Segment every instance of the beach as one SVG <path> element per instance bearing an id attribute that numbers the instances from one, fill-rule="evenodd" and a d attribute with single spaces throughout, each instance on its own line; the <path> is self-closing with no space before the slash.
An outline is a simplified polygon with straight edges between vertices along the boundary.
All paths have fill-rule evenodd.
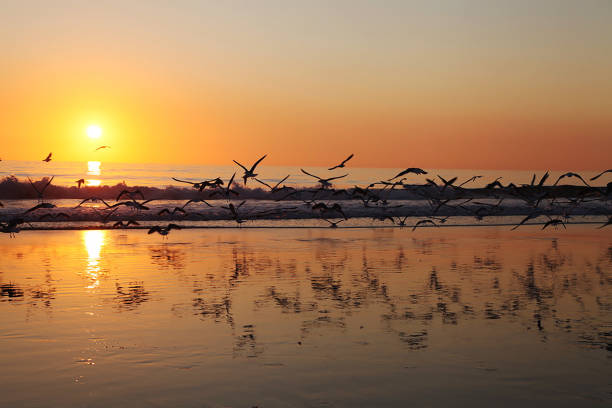
<path id="1" fill-rule="evenodd" d="M 235 406 L 285 407 L 300 406 L 404 406 L 407 400 L 419 406 L 480 405 L 513 406 L 607 406 L 610 402 L 611 303 L 612 234 L 589 226 L 572 225 L 565 231 L 528 226 L 514 232 L 505 227 L 422 228 L 414 231 L 398 228 L 315 228 L 185 229 L 162 237 L 126 230 L 22 231 L 17 238 L 0 240 L 0 310 L 2 314 L 0 376 L 5 404 L 17 406 L 157 406 L 212 407 Z"/>

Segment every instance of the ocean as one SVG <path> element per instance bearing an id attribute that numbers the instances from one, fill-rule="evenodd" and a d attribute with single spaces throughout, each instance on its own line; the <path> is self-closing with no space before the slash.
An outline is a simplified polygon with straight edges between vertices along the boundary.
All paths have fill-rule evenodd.
<path id="1" fill-rule="evenodd" d="M 141 186 L 160 187 L 184 185 L 175 181 L 171 177 L 197 182 L 218 177 L 227 181 L 235 171 L 238 182 L 243 170 L 235 165 L 220 166 L 200 165 L 120 163 L 110 163 L 94 161 L 88 162 L 70 162 L 14 161 L 0 161 L 0 178 L 13 175 L 21 179 L 29 177 L 34 180 L 54 176 L 53 184 L 63 186 L 74 186 L 76 180 L 85 179 L 88 185 L 113 185 L 124 182 L 130 186 Z M 257 167 L 258 179 L 268 183 L 275 183 L 290 174 L 285 184 L 296 186 L 314 186 L 316 180 L 302 173 L 300 169 L 324 178 L 349 174 L 335 182 L 336 187 L 359 186 L 366 186 L 373 182 L 389 179 L 406 168 L 354 168 L 349 165 L 345 168 L 328 171 L 327 168 L 307 166 L 296 167 L 282 166 L 267 166 L 264 161 Z M 541 177 L 547 170 L 489 170 L 467 169 L 423 169 L 429 172 L 427 176 L 410 174 L 406 176 L 405 183 L 425 184 L 425 178 L 437 179 L 438 175 L 446 179 L 458 177 L 457 184 L 477 175 L 483 176 L 468 185 L 471 187 L 482 187 L 498 178 L 504 185 L 512 182 L 517 185 L 530 183 L 534 173 Z M 564 171 L 551 171 L 549 181 L 551 185 Z M 564 178 L 562 183 L 570 185 L 581 185 L 580 181 L 573 178 Z M 594 176 L 599 172 L 585 171 L 579 173 L 586 179 Z M 604 178 L 599 178 L 600 185 L 605 185 Z M 408 162 L 406 167 L 416 166 Z"/>

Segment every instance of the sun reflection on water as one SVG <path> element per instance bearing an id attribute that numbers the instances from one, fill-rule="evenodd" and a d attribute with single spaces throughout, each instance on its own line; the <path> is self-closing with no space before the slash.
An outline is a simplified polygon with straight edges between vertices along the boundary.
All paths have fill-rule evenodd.
<path id="1" fill-rule="evenodd" d="M 106 231 L 102 230 L 88 230 L 83 232 L 83 240 L 87 253 L 88 258 L 87 261 L 87 266 L 85 271 L 90 283 L 86 288 L 91 289 L 99 287 L 101 247 L 105 244 L 106 235 Z"/>
<path id="2" fill-rule="evenodd" d="M 101 162 L 99 161 L 88 161 L 87 164 L 88 169 L 87 174 L 91 176 L 97 176 L 101 175 Z M 86 181 L 86 185 L 89 186 L 97 186 L 101 185 L 101 180 L 95 179 L 87 179 Z"/>

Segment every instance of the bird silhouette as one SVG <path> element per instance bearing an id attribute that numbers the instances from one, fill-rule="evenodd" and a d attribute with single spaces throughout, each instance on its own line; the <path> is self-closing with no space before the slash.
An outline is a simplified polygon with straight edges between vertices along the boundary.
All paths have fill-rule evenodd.
<path id="1" fill-rule="evenodd" d="M 321 188 L 325 189 L 331 187 L 332 185 L 330 181 L 346 177 L 349 174 L 347 174 L 340 176 L 332 177 L 325 179 L 322 178 L 308 172 L 303 169 L 300 169 L 303 173 L 314 178 L 316 178 L 321 185 Z"/>
<path id="2" fill-rule="evenodd" d="M 354 157 L 354 154 L 350 154 L 346 159 L 339 164 L 328 169 L 329 170 L 333 170 L 337 168 L 344 168 L 346 163 L 352 158 Z"/>
<path id="3" fill-rule="evenodd" d="M 235 160 L 233 160 L 234 162 L 235 163 L 239 165 L 244 171 L 244 173 L 242 177 L 244 181 L 245 186 L 246 185 L 249 178 L 253 178 L 257 176 L 254 172 L 257 166 L 262 160 L 266 158 L 267 155 L 265 155 L 256 161 L 250 169 L 248 169 L 244 166 Z"/>
<path id="4" fill-rule="evenodd" d="M 612 169 L 608 169 L 591 178 L 590 177 L 590 181 L 593 181 L 597 179 L 603 175 L 607 173 L 612 173 Z"/>
<path id="5" fill-rule="evenodd" d="M 391 181 L 394 179 L 410 173 L 412 173 L 418 175 L 424 174 L 428 174 L 426 171 L 420 168 L 408 168 L 403 171 L 402 171 L 392 178 L 387 181 Z"/>

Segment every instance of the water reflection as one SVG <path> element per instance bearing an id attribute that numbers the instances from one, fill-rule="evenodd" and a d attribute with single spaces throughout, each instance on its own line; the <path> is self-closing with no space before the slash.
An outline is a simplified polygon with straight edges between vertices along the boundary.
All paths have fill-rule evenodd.
<path id="1" fill-rule="evenodd" d="M 88 161 L 87 164 L 88 169 L 87 174 L 89 176 L 97 176 L 101 175 L 101 162 L 97 161 Z M 98 186 L 101 184 L 101 180 L 97 179 L 86 179 L 86 185 L 89 186 Z"/>
<path id="2" fill-rule="evenodd" d="M 115 298 L 119 310 L 133 310 L 141 304 L 149 300 L 150 296 L 149 292 L 144 289 L 143 282 L 130 282 L 125 287 L 116 282 L 116 292 L 117 294 Z"/>
<path id="3" fill-rule="evenodd" d="M 92 289 L 97 288 L 100 284 L 100 276 L 101 272 L 100 263 L 100 256 L 102 247 L 105 244 L 106 230 L 88 230 L 86 231 L 82 231 L 82 239 L 87 252 L 87 265 L 85 270 L 85 274 L 89 281 L 88 289 Z"/>
<path id="4" fill-rule="evenodd" d="M 200 382 L 207 372 L 228 371 L 234 376 L 244 367 L 253 378 L 266 376 L 256 367 L 266 367 L 271 371 L 291 367 L 295 375 L 314 366 L 309 378 L 318 377 L 330 367 L 340 373 L 363 371 L 373 389 L 406 376 L 405 368 L 426 367 L 434 373 L 459 378 L 474 378 L 474 371 L 504 371 L 503 378 L 534 378 L 532 371 L 556 363 L 554 378 L 573 360 L 571 374 L 584 366 L 592 370 L 588 382 L 600 384 L 612 352 L 610 313 L 612 309 L 612 237 L 590 230 L 551 238 L 548 231 L 519 235 L 496 230 L 468 229 L 461 231 L 420 231 L 418 236 L 399 230 L 313 230 L 210 231 L 184 230 L 177 234 L 181 242 L 160 243 L 144 233 L 115 231 L 45 232 L 27 235 L 25 240 L 0 240 L 0 309 L 6 329 L 32 333 L 32 337 L 69 344 L 71 351 L 68 360 L 74 365 L 75 354 L 95 363 L 97 371 L 112 366 L 118 381 L 129 381 L 128 376 L 148 366 L 152 370 L 186 367 L 198 374 L 195 389 L 204 389 Z M 519 368 L 541 352 L 549 354 L 547 364 Z M 17 340 L 0 336 L 7 350 L 18 349 Z M 45 348 L 33 346 L 33 362 L 46 354 Z M 53 302 L 53 318 L 40 319 L 40 310 L 49 311 Z M 83 346 L 83 327 L 89 332 L 88 344 Z M 82 278 L 83 265 L 88 285 L 84 289 Z M 85 372 L 83 383 L 96 380 Z M 410 378 L 418 382 L 423 369 Z M 477 378 L 491 382 L 502 377 Z M 206 364 L 214 360 L 220 371 Z M 435 366 L 441 361 L 452 369 Z M 101 279 L 107 272 L 113 279 Z M 87 256 L 85 267 L 83 245 Z"/>

